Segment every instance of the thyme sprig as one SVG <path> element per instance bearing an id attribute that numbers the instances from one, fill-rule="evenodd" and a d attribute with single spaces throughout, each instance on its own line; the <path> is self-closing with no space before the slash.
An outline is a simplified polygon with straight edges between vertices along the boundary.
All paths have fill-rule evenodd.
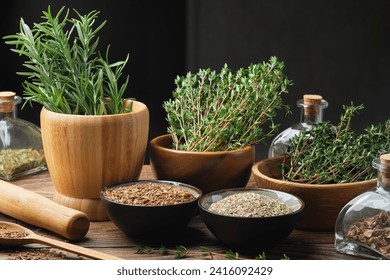
<path id="1" fill-rule="evenodd" d="M 269 62 L 253 64 L 246 68 L 241 68 L 235 73 L 230 70 L 226 64 L 219 73 L 210 69 L 201 69 L 195 74 L 190 72 L 185 76 L 178 76 L 175 80 L 176 89 L 174 90 L 172 99 L 164 102 L 163 106 L 167 114 L 167 120 L 169 124 L 168 131 L 172 136 L 174 149 L 190 151 L 221 151 L 238 149 L 243 147 L 261 142 L 272 135 L 277 126 L 274 120 L 278 109 L 287 107 L 282 104 L 282 94 L 287 92 L 287 88 L 291 83 L 283 73 L 284 67 L 283 62 L 279 62 L 276 57 L 271 57 Z M 263 126 L 268 123 L 270 128 L 267 132 Z"/>
<path id="2" fill-rule="evenodd" d="M 245 258 L 240 257 L 239 253 L 235 252 L 230 249 L 227 250 L 226 253 L 222 253 L 214 252 L 209 248 L 205 246 L 199 246 L 199 253 L 193 252 L 188 251 L 186 247 L 181 245 L 177 245 L 174 249 L 169 249 L 162 245 L 160 248 L 154 248 L 147 246 L 135 246 L 135 254 L 153 254 L 157 253 L 161 255 L 174 255 L 174 259 L 182 259 L 190 257 L 201 258 L 213 260 L 217 257 L 222 258 L 229 260 L 239 260 Z M 267 257 L 264 251 L 262 253 L 255 257 L 255 260 L 266 260 Z M 288 260 L 289 258 L 284 253 L 280 260 Z"/>
<path id="3" fill-rule="evenodd" d="M 292 139 L 291 143 L 286 153 L 289 162 L 285 161 L 282 166 L 282 172 L 284 180 L 302 183 L 315 184 L 349 183 L 372 179 L 376 177 L 376 172 L 371 166 L 372 160 L 381 154 L 390 152 L 390 119 L 383 124 L 372 125 L 365 129 L 364 133 L 359 135 L 352 129 L 351 124 L 352 118 L 361 111 L 365 107 L 362 105 L 353 105 L 344 107 L 344 113 L 340 116 L 340 120 L 336 128 L 329 122 L 327 122 L 315 125 L 311 131 L 303 131 L 299 135 Z"/>
<path id="4" fill-rule="evenodd" d="M 12 51 L 27 58 L 23 65 L 27 68 L 27 71 L 17 73 L 28 78 L 23 84 L 26 102 L 36 102 L 41 104 L 49 110 L 60 113 L 86 115 L 118 114 L 131 110 L 131 106 L 124 106 L 125 102 L 122 98 L 128 83 L 128 76 L 122 85 L 118 85 L 124 68 L 128 60 L 128 56 L 122 61 L 110 63 L 108 56 L 108 47 L 104 56 L 99 53 L 97 49 L 99 41 L 98 32 L 105 26 L 106 21 L 95 27 L 99 12 L 94 10 L 86 15 L 82 15 L 75 10 L 76 18 L 70 17 L 69 9 L 61 8 L 57 14 L 53 15 L 49 6 L 47 11 L 43 11 L 42 22 L 36 23 L 31 27 L 24 22 L 23 17 L 20 21 L 20 32 L 15 35 L 5 36 L 6 44 L 15 46 Z"/>

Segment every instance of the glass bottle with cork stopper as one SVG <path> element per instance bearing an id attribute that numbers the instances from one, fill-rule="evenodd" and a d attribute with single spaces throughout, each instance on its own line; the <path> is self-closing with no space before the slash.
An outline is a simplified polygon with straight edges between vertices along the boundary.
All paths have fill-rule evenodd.
<path id="1" fill-rule="evenodd" d="M 304 98 L 297 101 L 297 105 L 301 110 L 301 119 L 299 123 L 294 124 L 290 127 L 286 129 L 276 136 L 272 142 L 269 149 L 268 154 L 269 159 L 272 157 L 283 156 L 292 138 L 299 134 L 302 131 L 307 131 L 311 130 L 314 124 L 321 123 L 323 120 L 323 110 L 328 107 L 328 102 L 323 99 L 321 95 L 306 94 L 302 97 Z"/>
<path id="2" fill-rule="evenodd" d="M 335 247 L 338 252 L 373 259 L 390 259 L 390 154 L 383 154 L 378 159 L 374 159 L 372 165 L 378 170 L 377 183 L 376 187 L 358 196 L 345 205 L 338 215 L 335 228 Z"/>
<path id="3" fill-rule="evenodd" d="M 0 92 L 0 179 L 9 181 L 21 176 L 34 173 L 43 170 L 47 169 L 45 162 L 42 143 L 41 133 L 39 127 L 25 120 L 19 119 L 17 116 L 17 107 L 21 102 L 21 98 L 13 92 L 5 91 Z"/>

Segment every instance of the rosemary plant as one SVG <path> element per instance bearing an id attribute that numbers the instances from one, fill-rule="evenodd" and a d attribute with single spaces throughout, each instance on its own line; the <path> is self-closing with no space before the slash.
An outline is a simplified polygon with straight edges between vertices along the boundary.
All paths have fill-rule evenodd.
<path id="1" fill-rule="evenodd" d="M 364 133 L 359 135 L 351 129 L 351 120 L 357 113 L 363 109 L 363 105 L 356 106 L 352 105 L 344 108 L 345 112 L 341 115 L 339 124 L 335 127 L 328 122 L 315 125 L 312 131 L 303 131 L 299 135 L 292 139 L 291 143 L 286 153 L 289 163 L 285 161 L 282 166 L 282 172 L 284 180 L 302 183 L 315 184 L 348 183 L 376 178 L 376 170 L 371 167 L 372 160 L 381 154 L 390 152 L 390 119 L 383 124 L 373 125 L 365 129 Z"/>
<path id="2" fill-rule="evenodd" d="M 31 101 L 39 103 L 49 110 L 60 113 L 84 115 L 116 114 L 131 110 L 131 106 L 124 107 L 123 95 L 128 83 L 128 77 L 122 85 L 117 85 L 128 60 L 128 56 L 122 61 L 110 63 L 108 59 L 108 47 L 104 57 L 97 50 L 99 39 L 96 34 L 105 26 L 106 21 L 95 27 L 95 22 L 99 15 L 99 11 L 93 11 L 86 15 L 82 15 L 75 10 L 76 18 L 71 18 L 64 6 L 57 14 L 53 16 L 49 6 L 47 12 L 43 11 L 42 22 L 34 24 L 31 29 L 21 18 L 20 23 L 20 32 L 15 35 L 5 36 L 6 44 L 16 46 L 11 50 L 27 58 L 24 64 L 28 71 L 17 73 L 28 78 L 23 84 L 26 102 Z"/>
<path id="3" fill-rule="evenodd" d="M 279 62 L 276 57 L 271 57 L 268 62 L 251 65 L 246 68 L 241 68 L 235 74 L 225 65 L 219 73 L 210 69 L 201 69 L 195 74 L 190 72 L 185 76 L 178 76 L 175 80 L 176 88 L 173 92 L 173 98 L 165 102 L 163 106 L 167 113 L 167 120 L 169 124 L 168 131 L 173 137 L 173 149 L 191 151 L 224 151 L 237 149 L 260 142 L 272 135 L 277 126 L 273 121 L 277 110 L 283 107 L 281 95 L 287 92 L 287 86 L 292 84 L 283 73 L 284 67 L 283 62 Z M 262 126 L 269 122 L 269 131 L 265 131 Z"/>

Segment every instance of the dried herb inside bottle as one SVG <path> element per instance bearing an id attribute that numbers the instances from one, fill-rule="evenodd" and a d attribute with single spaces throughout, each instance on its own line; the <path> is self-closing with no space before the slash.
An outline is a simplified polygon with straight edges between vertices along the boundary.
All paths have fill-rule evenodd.
<path id="1" fill-rule="evenodd" d="M 30 171 L 45 165 L 45 160 L 43 150 L 37 150 L 28 148 L 26 149 L 5 149 L 0 151 L 0 178 L 7 180 L 13 179 L 19 175 L 26 174 Z"/>

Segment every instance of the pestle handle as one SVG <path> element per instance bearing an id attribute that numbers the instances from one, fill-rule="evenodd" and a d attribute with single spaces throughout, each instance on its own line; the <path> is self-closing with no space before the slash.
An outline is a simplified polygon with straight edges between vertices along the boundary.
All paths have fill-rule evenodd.
<path id="1" fill-rule="evenodd" d="M 0 212 L 29 224 L 43 228 L 54 232 L 71 240 L 78 240 L 84 237 L 88 231 L 89 227 L 89 221 L 87 216 L 81 212 L 61 205 L 43 196 L 31 191 L 2 180 L 0 180 Z"/>

